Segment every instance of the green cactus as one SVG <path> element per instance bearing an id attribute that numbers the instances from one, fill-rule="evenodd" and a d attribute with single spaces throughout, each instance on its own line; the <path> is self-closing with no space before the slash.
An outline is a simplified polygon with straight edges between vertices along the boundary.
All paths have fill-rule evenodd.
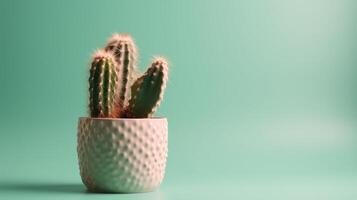
<path id="1" fill-rule="evenodd" d="M 166 86 L 168 75 L 168 68 L 167 61 L 163 58 L 159 57 L 154 60 L 144 75 L 137 79 L 131 88 L 131 99 L 129 100 L 129 104 L 125 110 L 125 117 L 130 117 L 143 118 L 150 117 L 156 110 L 160 104 L 163 97 L 163 93 Z"/>
<path id="2" fill-rule="evenodd" d="M 122 105 L 127 105 L 130 91 L 130 86 L 134 79 L 134 74 L 136 73 L 137 57 L 137 49 L 135 44 L 131 36 L 127 34 L 114 34 L 109 40 L 105 48 L 106 51 L 113 54 L 118 65 L 117 67 L 120 74 L 119 97 L 119 103 Z"/>
<path id="3" fill-rule="evenodd" d="M 91 64 L 89 82 L 89 111 L 91 117 L 100 117 L 111 118 L 119 116 L 119 112 L 120 106 L 118 106 L 118 97 L 117 93 L 118 79 L 118 75 L 116 67 L 115 61 L 112 55 L 104 51 L 100 50 L 94 54 L 92 63 Z"/>
<path id="4" fill-rule="evenodd" d="M 129 35 L 121 34 L 114 34 L 110 39 L 104 49 L 97 51 L 94 55 L 90 70 L 89 87 L 89 111 L 91 117 L 114 118 L 122 117 L 131 118 L 144 118 L 151 117 L 157 109 L 161 102 L 168 78 L 168 63 L 164 58 L 160 57 L 155 58 L 148 70 L 140 77 L 136 79 L 137 50 L 134 41 Z"/>

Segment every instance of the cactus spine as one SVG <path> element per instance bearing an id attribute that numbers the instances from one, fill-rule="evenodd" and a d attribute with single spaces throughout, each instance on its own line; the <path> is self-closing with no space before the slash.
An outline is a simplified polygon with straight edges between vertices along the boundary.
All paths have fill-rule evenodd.
<path id="1" fill-rule="evenodd" d="M 134 77 L 132 76 L 136 73 L 137 57 L 137 49 L 135 44 L 131 36 L 126 34 L 114 34 L 109 40 L 105 48 L 106 51 L 111 53 L 114 55 L 117 65 L 118 70 L 120 74 L 119 95 L 119 103 L 122 105 L 127 105 L 130 91 L 130 86 Z"/>
<path id="2" fill-rule="evenodd" d="M 163 93 L 165 88 L 168 77 L 168 68 L 167 61 L 163 58 L 159 57 L 154 59 L 154 60 L 144 75 L 137 79 L 131 88 L 131 98 L 128 106 L 125 110 L 126 117 L 137 117 L 141 118 L 150 117 L 156 110 L 160 104 L 163 97 Z"/>
<path id="3" fill-rule="evenodd" d="M 91 117 L 101 117 L 105 118 L 112 117 L 142 118 L 151 117 L 157 109 L 161 102 L 168 78 L 168 63 L 164 58 L 160 57 L 155 58 L 151 65 L 143 75 L 135 80 L 137 72 L 136 68 L 137 60 L 137 52 L 135 44 L 133 40 L 129 35 L 121 34 L 114 34 L 109 40 L 104 49 L 97 51 L 94 55 L 90 70 L 89 87 L 89 111 Z"/>
<path id="4" fill-rule="evenodd" d="M 118 117 L 118 109 L 120 108 L 118 105 L 117 89 L 118 81 L 118 75 L 116 67 L 115 61 L 112 55 L 101 50 L 99 50 L 94 54 L 92 63 L 91 64 L 89 82 L 89 111 L 91 117 Z"/>

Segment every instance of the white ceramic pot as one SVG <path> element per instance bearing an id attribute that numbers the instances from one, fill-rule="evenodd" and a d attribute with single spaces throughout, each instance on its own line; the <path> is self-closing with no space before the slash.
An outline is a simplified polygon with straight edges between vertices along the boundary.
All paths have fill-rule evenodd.
<path id="1" fill-rule="evenodd" d="M 81 178 L 83 182 L 90 191 L 101 192 L 127 193 L 144 192 L 152 191 L 159 186 L 163 179 L 165 171 L 168 148 L 168 131 L 166 118 L 146 118 L 138 119 L 120 118 L 116 119 L 110 118 L 88 118 L 84 117 L 79 119 L 78 126 L 78 144 L 77 148 Z"/>

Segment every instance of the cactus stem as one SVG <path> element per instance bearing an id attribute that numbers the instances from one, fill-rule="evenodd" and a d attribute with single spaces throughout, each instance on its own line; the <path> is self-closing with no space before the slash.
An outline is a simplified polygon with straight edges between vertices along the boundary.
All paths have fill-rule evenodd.
<path id="1" fill-rule="evenodd" d="M 125 117 L 150 117 L 156 110 L 160 104 L 163 97 L 163 92 L 166 86 L 168 73 L 168 65 L 166 59 L 160 57 L 156 57 L 148 69 L 145 74 L 136 80 L 131 88 L 131 92 L 132 96 L 129 101 L 129 105 L 125 108 Z"/>
<path id="2" fill-rule="evenodd" d="M 116 60 L 118 70 L 120 74 L 119 97 L 119 103 L 125 106 L 128 102 L 128 98 L 130 93 L 130 86 L 132 83 L 133 78 L 131 77 L 136 73 L 137 57 L 137 49 L 133 40 L 130 35 L 126 34 L 114 34 L 109 40 L 105 48 L 106 52 L 111 52 L 114 56 Z"/>
<path id="3" fill-rule="evenodd" d="M 89 105 L 90 115 L 93 117 L 113 117 L 117 116 L 117 108 L 118 110 L 117 101 L 118 101 L 116 89 L 117 84 L 116 80 L 117 75 L 116 70 L 115 60 L 112 55 L 104 51 L 100 50 L 94 54 L 93 59 L 90 71 L 89 86 L 90 100 Z"/>

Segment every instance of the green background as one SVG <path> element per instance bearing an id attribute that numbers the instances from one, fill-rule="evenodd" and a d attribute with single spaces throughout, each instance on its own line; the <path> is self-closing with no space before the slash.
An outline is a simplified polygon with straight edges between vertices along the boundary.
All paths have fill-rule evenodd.
<path id="1" fill-rule="evenodd" d="M 0 50 L 0 199 L 229 199 L 265 199 L 350 198 L 357 199 L 357 137 L 356 132 L 357 102 L 357 55 L 357 2 L 350 0 L 318 0 L 300 1 L 296 0 L 194 1 L 84 1 L 6 0 L 0 2 L 1 41 Z M 141 70 L 145 69 L 153 55 L 165 55 L 170 60 L 170 79 L 164 101 L 156 115 L 169 118 L 169 155 L 166 177 L 160 189 L 154 193 L 126 195 L 87 194 L 80 181 L 76 151 L 76 129 L 78 117 L 86 115 L 88 63 L 94 50 L 103 46 L 108 38 L 115 32 L 126 32 L 133 35 L 139 48 Z"/>

